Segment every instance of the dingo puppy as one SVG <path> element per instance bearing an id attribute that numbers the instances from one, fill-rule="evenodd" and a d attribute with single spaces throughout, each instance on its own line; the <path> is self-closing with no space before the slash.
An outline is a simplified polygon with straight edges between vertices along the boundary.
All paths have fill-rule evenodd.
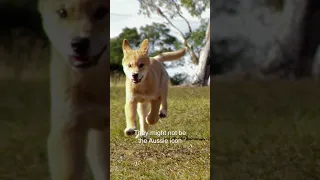
<path id="1" fill-rule="evenodd" d="M 142 42 L 138 50 L 132 50 L 127 40 L 125 38 L 123 41 L 122 47 L 124 55 L 122 62 L 123 67 L 126 77 L 126 103 L 125 105 L 126 127 L 123 133 L 127 136 L 135 134 L 136 129 L 136 125 L 135 121 L 137 109 L 138 109 L 139 122 L 140 126 L 140 131 L 136 137 L 147 137 L 148 126 L 156 123 L 159 119 L 167 116 L 167 97 L 169 76 L 162 63 L 165 61 L 176 60 L 182 57 L 185 53 L 185 47 L 175 52 L 166 52 L 154 57 L 148 57 L 148 40 L 146 39 Z M 152 104 L 150 111 L 147 115 L 147 108 L 148 104 Z M 159 112 L 160 106 L 161 104 L 161 109 Z"/>
<path id="2" fill-rule="evenodd" d="M 68 1 L 58 0 L 39 0 L 38 5 L 38 10 L 41 14 L 43 27 L 49 39 L 51 46 L 50 79 L 51 109 L 51 118 L 50 131 L 47 143 L 48 151 L 48 157 L 50 173 L 53 180 L 79 180 L 83 179 L 83 173 L 85 165 L 85 158 L 87 152 L 88 161 L 94 176 L 95 180 L 105 180 L 109 179 L 109 79 L 109 58 L 108 51 L 109 41 L 109 1 L 105 0 L 72 0 Z"/>

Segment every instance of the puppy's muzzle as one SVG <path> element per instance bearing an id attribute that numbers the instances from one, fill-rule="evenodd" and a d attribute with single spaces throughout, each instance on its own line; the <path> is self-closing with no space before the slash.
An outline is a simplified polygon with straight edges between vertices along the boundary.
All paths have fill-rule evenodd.
<path id="1" fill-rule="evenodd" d="M 137 73 L 133 73 L 132 76 L 132 82 L 134 83 L 138 83 L 142 80 L 143 76 L 140 78 L 139 79 L 139 74 Z"/>
<path id="2" fill-rule="evenodd" d="M 90 40 L 87 38 L 76 37 L 74 38 L 73 38 L 71 42 L 71 46 L 73 50 L 77 55 L 82 56 L 87 56 L 90 44 Z"/>
<path id="3" fill-rule="evenodd" d="M 74 69 L 77 70 L 84 70 L 94 66 L 97 65 L 98 61 L 105 50 L 107 46 L 108 45 L 103 46 L 99 53 L 95 55 L 91 55 L 89 54 L 90 46 L 90 39 L 85 37 L 74 37 L 71 42 L 71 44 L 70 44 L 73 51 L 73 55 L 70 56 L 69 61 L 69 62 Z"/>
<path id="4" fill-rule="evenodd" d="M 133 75 L 132 73 L 132 78 L 135 79 L 139 78 L 138 77 L 138 73 L 134 73 Z"/>

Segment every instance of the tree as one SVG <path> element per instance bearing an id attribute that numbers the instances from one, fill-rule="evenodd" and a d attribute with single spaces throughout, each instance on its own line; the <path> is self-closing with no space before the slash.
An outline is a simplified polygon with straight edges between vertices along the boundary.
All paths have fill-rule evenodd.
<path id="1" fill-rule="evenodd" d="M 140 34 L 141 40 L 145 39 L 149 39 L 149 43 L 150 51 L 152 52 L 151 56 L 156 55 L 162 52 L 167 51 L 171 51 L 181 45 L 178 44 L 177 41 L 175 37 L 170 35 L 170 29 L 168 29 L 165 25 L 157 23 L 152 23 L 151 25 L 147 25 L 143 27 L 140 27 Z"/>
<path id="2" fill-rule="evenodd" d="M 320 17 L 319 8 L 320 10 L 320 1 L 314 0 L 255 0 L 257 1 L 251 0 L 255 8 L 257 5 L 266 6 L 271 10 L 278 11 L 282 11 L 281 29 L 274 39 L 274 41 L 271 45 L 265 62 L 261 64 L 261 72 L 266 75 L 274 75 L 286 77 L 293 77 L 297 79 L 311 76 L 312 74 L 314 62 L 314 58 L 320 39 L 319 33 L 317 33 L 320 29 L 317 21 Z M 214 17 L 218 15 L 222 12 L 232 15 L 238 14 L 240 1 L 238 0 L 227 0 L 229 1 L 216 0 L 213 5 L 215 9 L 210 10 L 216 13 L 210 17 Z M 256 18 L 261 21 L 262 24 L 266 25 L 260 17 Z"/>
<path id="3" fill-rule="evenodd" d="M 182 0 L 178 1 L 172 0 L 173 1 L 150 0 L 139 0 L 140 4 L 140 9 L 139 13 L 150 17 L 151 14 L 155 12 L 166 21 L 166 25 L 171 27 L 177 31 L 181 40 L 183 44 L 187 49 L 193 63 L 198 65 L 199 61 L 199 52 L 197 56 L 197 49 L 202 49 L 195 46 L 201 44 L 203 45 L 207 43 L 207 41 L 204 41 L 205 31 L 203 33 L 203 39 L 200 41 L 195 39 L 195 37 L 198 38 L 202 28 L 204 30 L 203 26 L 198 29 L 200 30 L 194 31 L 191 27 L 190 23 L 184 15 L 181 10 L 183 8 L 187 9 L 191 15 L 200 19 L 203 12 L 208 8 L 209 8 L 210 2 L 209 0 Z M 188 33 L 183 33 L 173 22 L 173 20 L 178 17 L 180 18 L 188 25 Z M 209 66 L 206 60 L 205 60 L 200 63 L 205 63 L 205 66 Z M 209 23 L 205 23 L 208 30 L 209 30 Z M 202 85 L 198 80 L 196 81 Z M 202 66 L 201 64 L 198 66 Z M 204 68 L 203 70 L 208 68 Z M 209 48 L 210 49 L 210 44 Z"/>
<path id="4" fill-rule="evenodd" d="M 279 33 L 275 40 L 273 48 L 270 51 L 266 64 L 262 68 L 262 72 L 266 74 L 282 73 L 286 77 L 293 77 L 297 79 L 308 77 L 312 76 L 312 71 L 314 63 L 314 59 L 320 39 L 319 33 L 320 27 L 318 24 L 318 20 L 320 17 L 320 2 L 317 0 L 286 0 L 284 6 L 284 13 L 291 19 L 284 19 L 286 27 L 283 28 L 286 30 L 283 34 Z"/>
<path id="5" fill-rule="evenodd" d="M 123 72 L 122 67 L 122 60 L 123 56 L 122 47 L 122 43 L 123 39 L 127 39 L 133 47 L 137 47 L 139 44 L 141 39 L 139 34 L 136 28 L 124 28 L 122 32 L 120 33 L 118 37 L 110 39 L 110 70 L 114 72 Z"/>
<path id="6" fill-rule="evenodd" d="M 130 44 L 132 47 L 136 47 L 140 44 L 141 38 L 139 33 L 137 29 L 135 28 L 124 28 L 122 32 L 122 33 L 119 34 L 118 39 L 122 40 L 121 41 L 121 45 L 122 45 L 122 41 L 123 39 L 127 39 L 130 43 Z"/>
<path id="7" fill-rule="evenodd" d="M 209 23 L 206 34 L 206 38 L 205 41 L 206 43 L 203 48 L 200 54 L 199 62 L 200 62 L 197 68 L 195 77 L 194 78 L 192 84 L 196 85 L 200 85 L 204 86 L 208 84 L 208 82 L 210 75 L 210 36 L 210 23 Z"/>
<path id="8" fill-rule="evenodd" d="M 200 20 L 201 23 L 199 27 L 195 29 L 190 33 L 187 33 L 187 36 L 190 37 L 189 40 L 190 44 L 192 44 L 194 48 L 194 52 L 196 55 L 196 56 L 200 58 L 200 53 L 203 47 L 206 43 L 207 42 L 206 35 L 207 34 L 209 33 L 209 37 L 210 36 L 210 32 L 207 32 L 210 27 L 209 27 L 210 25 L 207 21 L 202 19 L 203 20 Z M 199 59 L 198 61 L 200 61 Z"/>
<path id="9" fill-rule="evenodd" d="M 208 8 L 210 0 L 199 0 L 195 1 L 191 0 L 181 0 L 180 3 L 177 1 L 172 1 L 150 0 L 139 0 L 140 4 L 140 9 L 139 13 L 146 15 L 149 17 L 154 11 L 160 16 L 166 20 L 166 24 L 175 29 L 179 33 L 180 37 L 183 41 L 184 46 L 187 47 L 189 53 L 191 57 L 193 63 L 197 64 L 199 59 L 194 51 L 194 47 L 189 41 L 190 36 L 193 31 L 191 27 L 190 22 L 184 17 L 180 8 L 184 7 L 188 10 L 191 15 L 200 18 L 203 11 Z M 188 27 L 188 33 L 183 33 L 178 27 L 173 24 L 173 18 L 179 17 L 184 20 Z"/>

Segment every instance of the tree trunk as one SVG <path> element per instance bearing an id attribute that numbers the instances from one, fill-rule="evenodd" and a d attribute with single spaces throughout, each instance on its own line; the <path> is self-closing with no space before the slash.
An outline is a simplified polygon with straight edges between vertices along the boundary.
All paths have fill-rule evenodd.
<path id="1" fill-rule="evenodd" d="M 295 69 L 295 74 L 297 78 L 309 77 L 313 75 L 313 66 L 315 63 L 315 56 L 320 40 L 320 26 L 319 22 L 320 16 L 320 4 L 319 0 L 309 0 L 308 5 L 306 9 L 306 14 L 305 14 L 302 38 L 303 40 L 301 43 L 301 49 L 299 53 L 299 58 L 296 64 Z"/>
<path id="2" fill-rule="evenodd" d="M 197 67 L 195 76 L 193 79 L 192 84 L 195 85 L 207 86 L 210 75 L 210 23 L 209 21 L 207 29 L 206 34 L 205 44 L 201 51 L 199 59 L 199 62 Z"/>
<path id="3" fill-rule="evenodd" d="M 270 51 L 267 61 L 267 65 L 261 71 L 266 74 L 281 72 L 287 77 L 290 75 L 297 79 L 308 77 L 312 76 L 315 56 L 320 39 L 320 26 L 318 22 L 320 15 L 320 0 L 286 0 L 283 23 L 285 25 L 283 34 L 279 34 L 279 36 L 275 38 L 275 43 Z"/>
<path id="4" fill-rule="evenodd" d="M 261 72 L 267 75 L 272 74 L 282 75 L 287 77 L 291 75 L 296 76 L 299 68 L 299 64 L 298 62 L 302 63 L 304 61 L 300 61 L 301 57 L 301 53 L 303 41 L 304 27 L 303 29 L 304 24 L 308 0 L 286 0 L 283 12 L 281 24 L 281 32 L 275 38 L 265 63 L 262 67 Z"/>

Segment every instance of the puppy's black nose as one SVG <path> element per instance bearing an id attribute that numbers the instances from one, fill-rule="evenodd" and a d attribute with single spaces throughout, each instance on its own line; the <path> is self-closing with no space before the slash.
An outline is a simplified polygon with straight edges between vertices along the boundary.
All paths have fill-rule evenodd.
<path id="1" fill-rule="evenodd" d="M 139 78 L 138 77 L 138 73 L 134 73 L 133 75 L 132 73 L 132 77 L 135 79 Z"/>
<path id="2" fill-rule="evenodd" d="M 74 37 L 76 38 L 73 38 L 71 42 L 71 46 L 74 52 L 78 54 L 77 55 L 83 56 L 87 55 L 89 47 L 90 41 L 88 38 Z"/>

